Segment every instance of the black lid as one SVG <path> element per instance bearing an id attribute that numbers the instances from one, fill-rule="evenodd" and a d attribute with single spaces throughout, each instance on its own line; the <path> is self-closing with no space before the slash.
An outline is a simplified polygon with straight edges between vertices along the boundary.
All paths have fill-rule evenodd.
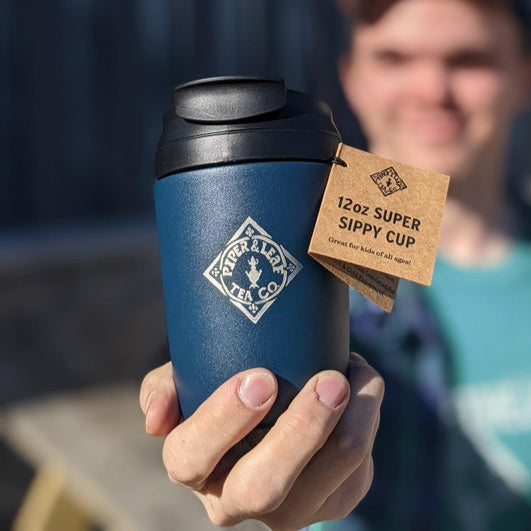
<path id="1" fill-rule="evenodd" d="M 174 88 L 175 102 L 164 114 L 163 130 L 156 154 L 156 179 L 182 170 L 211 165 L 245 161 L 288 160 L 331 161 L 341 140 L 328 106 L 306 94 L 286 89 L 283 80 L 269 80 L 246 77 L 220 77 L 194 81 Z"/>

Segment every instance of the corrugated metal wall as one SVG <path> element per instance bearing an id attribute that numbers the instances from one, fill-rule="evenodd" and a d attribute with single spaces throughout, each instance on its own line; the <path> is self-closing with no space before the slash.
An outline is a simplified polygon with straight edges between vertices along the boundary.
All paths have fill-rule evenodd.
<path id="1" fill-rule="evenodd" d="M 154 150 L 159 135 L 162 112 L 171 101 L 173 85 L 195 78 L 219 75 L 249 73 L 284 77 L 290 87 L 313 93 L 331 105 L 345 141 L 356 145 L 360 143 L 359 131 L 343 99 L 337 80 L 336 65 L 346 32 L 331 0 L 0 0 L 0 226 L 28 226 L 76 220 L 120 217 L 152 212 L 151 182 Z M 525 146 L 515 156 L 520 166 L 531 167 L 529 151 Z M 520 186 L 531 205 L 529 179 Z M 520 125 L 528 130 L 531 120 Z"/>
<path id="2" fill-rule="evenodd" d="M 0 5 L 0 62 L 2 69 L 0 89 L 0 221 L 2 225 L 21 226 L 70 220 L 120 216 L 152 211 L 151 191 L 154 149 L 159 135 L 162 112 L 171 101 L 173 85 L 198 77 L 242 73 L 270 74 L 284 77 L 290 87 L 311 92 L 342 105 L 335 74 L 337 54 L 343 37 L 342 25 L 331 0 L 46 0 L 1 0 Z"/>

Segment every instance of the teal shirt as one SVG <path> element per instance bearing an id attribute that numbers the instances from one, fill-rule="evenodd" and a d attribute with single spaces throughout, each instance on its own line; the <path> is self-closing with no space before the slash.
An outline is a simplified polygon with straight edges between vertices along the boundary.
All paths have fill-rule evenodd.
<path id="1" fill-rule="evenodd" d="M 487 268 L 460 269 L 441 259 L 437 263 L 432 286 L 426 291 L 447 341 L 450 354 L 450 397 L 459 425 L 472 444 L 494 472 L 512 489 L 531 500 L 531 245 L 521 244 L 515 247 L 505 261 L 497 267 Z"/>
<path id="2" fill-rule="evenodd" d="M 354 346 L 381 370 L 411 387 L 436 390 L 441 425 L 437 448 L 432 449 L 433 461 L 440 464 L 433 482 L 439 501 L 433 512 L 430 528 L 440 530 L 520 531 L 531 529 L 531 244 L 519 243 L 512 250 L 505 261 L 497 267 L 462 269 L 439 257 L 436 265 L 432 286 L 419 289 L 403 280 L 392 315 L 379 317 L 373 309 L 363 310 L 365 302 L 358 300 L 351 310 L 352 322 L 363 323 L 367 318 L 366 335 L 360 327 Z M 401 514 L 394 517 L 393 500 L 377 495 L 376 513 L 371 516 L 369 511 L 355 511 L 348 520 L 311 525 L 311 531 L 393 530 L 405 525 L 409 512 L 401 501 Z M 385 418 L 382 413 L 379 448 L 386 451 L 399 440 L 415 443 L 415 439 L 427 428 L 414 422 L 405 423 L 394 417 Z M 411 468 L 399 472 L 399 476 L 385 476 L 395 483 L 393 498 L 413 485 L 407 504 L 420 504 L 417 478 L 421 461 L 413 447 L 404 456 L 403 465 Z M 420 330 L 420 337 L 425 336 L 424 314 L 415 301 L 414 291 L 426 297 L 445 344 L 433 343 L 430 334 L 418 344 L 407 340 L 412 330 Z M 411 403 L 402 409 L 392 407 L 401 394 L 392 396 L 388 385 L 388 411 L 393 415 L 402 413 L 412 419 Z M 405 433 L 398 436 L 396 431 L 401 425 L 413 430 L 411 438 Z M 375 470 L 382 466 L 381 456 L 375 455 Z M 406 451 L 402 444 L 392 455 L 398 455 Z M 384 422 L 393 429 L 382 430 Z M 418 465 L 411 461 L 412 456 L 417 456 Z"/>

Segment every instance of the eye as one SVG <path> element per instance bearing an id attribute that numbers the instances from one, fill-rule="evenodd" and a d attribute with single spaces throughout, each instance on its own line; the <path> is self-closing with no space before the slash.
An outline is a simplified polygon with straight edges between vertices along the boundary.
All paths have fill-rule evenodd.
<path id="1" fill-rule="evenodd" d="M 379 50 L 375 52 L 375 58 L 380 64 L 388 66 L 398 66 L 406 63 L 408 58 L 405 54 L 398 52 L 394 50 Z"/>
<path id="2" fill-rule="evenodd" d="M 495 66 L 496 62 L 494 56 L 488 52 L 478 51 L 464 51 L 450 58 L 449 65 L 456 68 L 490 68 Z"/>

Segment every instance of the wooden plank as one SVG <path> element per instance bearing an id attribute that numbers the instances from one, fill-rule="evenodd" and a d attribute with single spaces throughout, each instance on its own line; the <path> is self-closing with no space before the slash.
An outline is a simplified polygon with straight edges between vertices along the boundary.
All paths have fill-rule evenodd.
<path id="1" fill-rule="evenodd" d="M 38 402 L 17 405 L 7 410 L 3 420 L 5 438 L 20 454 L 37 468 L 46 463 L 52 463 L 64 472 L 66 490 L 74 503 L 97 521 L 114 530 L 140 531 L 209 530 L 220 529 L 209 521 L 201 504 L 193 494 L 170 483 L 162 464 L 161 453 L 162 439 L 156 440 L 145 433 L 143 416 L 138 405 L 138 389 L 136 385 L 124 385 L 55 396 Z M 233 528 L 248 531 L 265 529 L 262 523 L 248 521 Z"/>
<path id="2" fill-rule="evenodd" d="M 65 477 L 61 470 L 52 465 L 45 465 L 39 469 L 26 495 L 22 505 L 13 524 L 13 531 L 89 531 L 94 528 L 93 523 L 87 515 L 82 512 L 76 504 L 72 502 L 65 489 Z"/>

